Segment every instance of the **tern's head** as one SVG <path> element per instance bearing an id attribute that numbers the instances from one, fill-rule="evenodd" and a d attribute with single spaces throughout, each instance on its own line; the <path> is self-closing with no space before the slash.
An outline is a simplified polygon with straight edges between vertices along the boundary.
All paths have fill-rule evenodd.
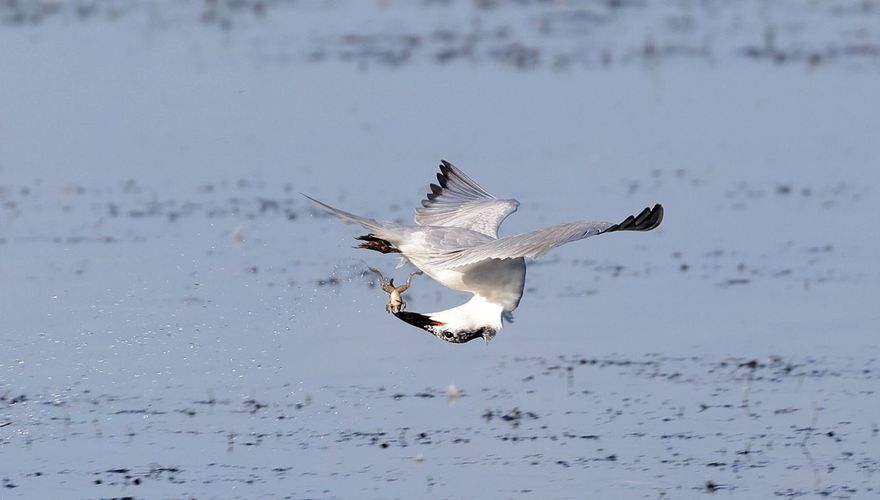
<path id="1" fill-rule="evenodd" d="M 490 325 L 459 327 L 433 319 L 429 316 L 419 313 L 404 311 L 392 311 L 396 317 L 410 324 L 426 330 L 441 339 L 453 343 L 463 343 L 480 338 L 483 338 L 487 343 L 494 337 L 498 330 Z"/>

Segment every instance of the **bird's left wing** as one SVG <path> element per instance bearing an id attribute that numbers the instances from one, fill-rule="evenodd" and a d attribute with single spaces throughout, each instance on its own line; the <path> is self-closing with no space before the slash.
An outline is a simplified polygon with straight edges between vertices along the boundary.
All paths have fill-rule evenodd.
<path id="1" fill-rule="evenodd" d="M 463 172 L 449 162 L 441 161 L 440 168 L 441 172 L 437 174 L 438 184 L 431 184 L 431 191 L 422 202 L 422 207 L 416 209 L 415 222 L 423 226 L 441 226 L 465 228 L 485 234 L 493 238 L 497 238 L 497 230 L 504 219 L 517 210 L 519 203 L 512 199 L 499 199 L 487 192 Z"/>
<path id="2" fill-rule="evenodd" d="M 519 235 L 494 240 L 477 245 L 467 247 L 451 248 L 432 257 L 431 264 L 447 267 L 458 267 L 476 263 L 488 259 L 508 259 L 524 257 L 536 258 L 561 245 L 596 235 L 618 231 L 646 231 L 654 229 L 661 223 L 663 216 L 663 207 L 658 204 L 651 208 L 646 208 L 637 216 L 631 216 L 619 223 L 581 221 L 556 225 Z"/>

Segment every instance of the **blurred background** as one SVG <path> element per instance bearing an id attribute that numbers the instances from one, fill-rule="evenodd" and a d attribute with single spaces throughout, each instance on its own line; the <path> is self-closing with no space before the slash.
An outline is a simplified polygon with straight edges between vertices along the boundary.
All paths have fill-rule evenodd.
<path id="1" fill-rule="evenodd" d="M 877 342 L 880 237 L 873 216 L 880 176 L 880 3 L 874 1 L 400 0 L 0 1 L 0 420 L 0 441 L 2 498 L 147 496 L 341 498 L 584 498 L 685 498 L 717 493 L 742 498 L 814 496 L 861 499 L 878 492 Z M 361 215 L 406 222 L 426 192 L 441 158 L 454 163 L 496 196 L 517 198 L 522 206 L 502 227 L 502 236 L 581 218 L 616 221 L 660 201 L 667 208 L 663 226 L 650 233 L 612 235 L 564 246 L 530 266 L 522 305 L 491 344 L 448 345 L 385 314 L 386 297 L 364 272 L 372 265 L 401 280 L 410 269 L 393 270 L 397 259 L 352 249 L 358 229 L 341 225 L 307 203 L 301 192 Z M 410 311 L 450 308 L 468 298 L 419 276 L 407 297 Z"/>

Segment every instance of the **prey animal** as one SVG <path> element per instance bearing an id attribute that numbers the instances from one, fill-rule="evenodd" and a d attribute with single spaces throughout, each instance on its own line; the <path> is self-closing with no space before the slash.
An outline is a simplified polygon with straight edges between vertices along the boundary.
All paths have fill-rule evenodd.
<path id="1" fill-rule="evenodd" d="M 386 280 L 380 271 L 370 266 L 369 270 L 376 274 L 378 278 L 380 286 L 385 292 L 389 294 L 389 300 L 384 309 L 390 313 L 397 314 L 406 309 L 406 302 L 402 299 L 402 294 L 410 288 L 413 276 L 423 274 L 423 271 L 415 271 L 410 273 L 405 284 L 398 286 L 394 286 L 394 279 Z"/>
<path id="2" fill-rule="evenodd" d="M 496 198 L 450 162 L 442 161 L 436 184 L 430 184 L 430 191 L 415 212 L 415 225 L 381 221 L 347 212 L 310 198 L 345 223 L 358 224 L 367 230 L 368 234 L 355 238 L 361 241 L 359 248 L 400 255 L 402 264 L 409 263 L 448 288 L 472 293 L 471 300 L 459 306 L 433 313 L 419 313 L 400 310 L 393 315 L 399 319 L 427 331 L 447 342 L 462 343 L 480 338 L 490 341 L 502 327 L 502 318 L 510 320 L 511 314 L 518 306 L 523 293 L 526 273 L 526 258 L 537 258 L 561 245 L 594 236 L 623 231 L 649 231 L 659 226 L 663 218 L 664 209 L 659 203 L 619 222 L 578 221 L 559 224 L 512 236 L 498 236 L 498 230 L 503 221 L 519 207 L 518 200 Z"/>

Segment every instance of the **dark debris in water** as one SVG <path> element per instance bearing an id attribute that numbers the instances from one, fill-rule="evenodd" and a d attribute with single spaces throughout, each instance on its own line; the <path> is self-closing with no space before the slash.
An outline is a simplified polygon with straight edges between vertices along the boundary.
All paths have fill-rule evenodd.
<path id="1" fill-rule="evenodd" d="M 225 230 L 232 245 L 252 246 L 265 243 L 252 234 L 251 224 L 260 220 L 276 224 L 300 224 L 309 219 L 328 216 L 297 194 L 294 186 L 268 186 L 259 181 L 241 179 L 214 182 L 192 187 L 192 192 L 178 197 L 161 196 L 156 188 L 129 179 L 109 189 L 77 185 L 67 186 L 60 195 L 41 183 L 27 186 L 0 185 L 0 216 L 13 221 L 37 212 L 52 215 L 52 224 L 60 224 L 55 231 L 19 235 L 0 239 L 4 246 L 45 242 L 55 245 L 114 245 L 149 242 L 156 231 L 189 221 L 199 224 L 207 222 Z M 824 285 L 855 282 L 863 278 L 862 274 L 841 267 L 832 242 L 800 245 L 790 241 L 773 249 L 745 250 L 718 248 L 673 252 L 668 259 L 652 259 L 649 265 L 625 265 L 612 259 L 575 258 L 565 263 L 557 254 L 532 262 L 531 266 L 570 266 L 584 269 L 591 278 L 587 283 L 567 283 L 555 292 L 558 298 L 574 300 L 602 293 L 602 283 L 607 280 L 648 278 L 660 268 L 670 269 L 681 275 L 681 279 L 702 281 L 721 290 L 735 291 L 768 284 L 796 286 L 805 290 Z M 856 203 L 866 195 L 864 188 L 843 182 L 833 182 L 826 186 L 789 183 L 758 184 L 742 181 L 727 187 L 723 198 L 733 205 L 744 207 L 774 196 L 779 198 L 776 203 L 799 203 L 805 200 L 827 207 Z M 366 272 L 363 268 L 314 276 L 306 281 L 291 279 L 289 267 L 266 267 L 250 262 L 243 269 L 270 288 L 282 289 L 301 288 L 305 283 L 334 288 L 364 281 L 355 279 L 355 274 Z M 634 180 L 628 184 L 630 190 L 656 189 L 665 182 L 697 182 L 686 172 L 669 172 L 657 169 L 653 174 L 651 187 Z M 194 288 L 181 298 L 182 302 L 193 307 L 204 307 L 211 303 Z M 68 271 L 76 276 L 89 276 L 93 264 L 85 259 Z M 100 227 L 96 230 L 71 232 L 67 227 Z M 767 252 L 772 250 L 777 258 L 768 260 Z M 699 190 L 708 184 L 701 182 L 692 187 Z M 302 266 L 302 261 L 292 261 L 289 266 Z M 55 199 L 55 205 L 46 205 L 45 199 Z M 212 247 L 206 255 L 214 255 L 219 251 Z M 531 286 L 527 293 L 542 293 Z"/>
<path id="2" fill-rule="evenodd" d="M 871 491 L 863 478 L 880 473 L 873 446 L 880 429 L 873 414 L 839 414 L 841 404 L 862 400 L 877 382 L 876 360 L 790 358 L 773 355 L 737 358 L 673 357 L 657 355 L 626 357 L 571 355 L 553 357 L 523 357 L 509 360 L 498 376 L 519 384 L 526 375 L 537 392 L 518 394 L 478 381 L 469 386 L 471 397 L 451 407 L 440 389 L 407 388 L 405 381 L 396 391 L 367 386 L 313 388 L 320 391 L 322 404 L 309 404 L 279 419 L 279 412 L 311 397 L 303 392 L 291 395 L 290 388 L 261 387 L 259 398 L 251 394 L 235 406 L 233 396 L 173 399 L 72 394 L 62 405 L 41 394 L 30 394 L 26 401 L 10 405 L 11 396 L 3 396 L 10 419 L 27 422 L 38 440 L 84 439 L 103 444 L 167 440 L 177 446 L 226 446 L 230 456 L 262 450 L 284 449 L 283 460 L 268 460 L 248 467 L 212 461 L 200 468 L 197 461 L 186 468 L 165 463 L 125 462 L 87 474 L 90 485 L 139 488 L 149 493 L 153 484 L 201 486 L 222 476 L 227 483 L 271 484 L 286 477 L 332 479 L 334 474 L 361 474 L 345 467 L 327 471 L 313 468 L 305 457 L 326 458 L 328 453 L 378 453 L 416 464 L 429 460 L 433 467 L 498 465 L 518 458 L 524 466 L 553 466 L 565 471 L 622 474 L 643 469 L 667 478 L 666 494 L 673 497 L 683 489 L 710 494 L 743 490 L 756 497 L 812 495 L 843 498 Z M 4 488 L 20 488 L 52 472 L 5 475 Z M 92 419 L 58 419 L 66 410 L 75 415 L 90 413 L 107 426 L 96 436 Z M 28 446 L 20 437 L 0 438 L 4 447 Z M 445 447 L 455 447 L 455 464 L 444 463 L 446 453 L 434 453 Z M 819 478 L 816 487 L 803 487 L 804 476 Z M 848 392 L 818 390 L 844 383 Z M 756 472 L 775 479 L 753 483 Z M 552 407 L 541 406 L 548 396 L 559 399 Z M 151 422 L 135 432 L 129 426 L 139 421 Z M 199 412 L 178 410 L 186 404 L 198 405 Z M 33 413 L 32 406 L 45 407 L 48 414 Z M 113 421 L 124 421 L 130 430 L 113 426 Z M 693 476 L 712 475 L 696 485 Z M 393 415 L 407 415 L 405 427 Z M 37 432 L 42 428 L 54 429 L 48 434 Z M 769 491 L 753 484 L 772 485 Z M 395 481 L 404 479 L 390 472 Z"/>
<path id="3" fill-rule="evenodd" d="M 424 452 L 433 466 L 441 461 L 429 456 L 434 449 L 455 445 L 455 454 L 472 466 L 495 465 L 528 454 L 527 463 L 575 471 L 594 470 L 628 473 L 645 468 L 665 475 L 682 490 L 744 489 L 754 468 L 772 479 L 772 488 L 756 496 L 818 495 L 844 498 L 869 491 L 864 477 L 880 474 L 880 465 L 873 450 L 880 428 L 872 412 L 851 412 L 875 396 L 879 373 L 874 359 L 760 355 L 724 358 L 571 354 L 554 357 L 522 356 L 509 359 L 497 377 L 471 381 L 466 398 L 452 408 L 448 391 L 396 381 L 393 388 L 356 386 L 311 388 L 320 392 L 314 403 L 309 393 L 260 387 L 259 396 L 199 391 L 185 397 L 95 396 L 87 390 L 72 398 L 21 392 L 8 387 L 0 391 L 0 406 L 4 411 L 0 446 L 15 450 L 46 443 L 136 443 L 149 440 L 194 444 L 196 448 L 227 444 L 226 452 L 236 456 L 274 447 L 296 460 L 261 465 L 243 473 L 228 464 L 179 468 L 128 462 L 103 468 L 86 482 L 131 486 L 155 481 L 200 483 L 217 478 L 204 470 L 222 469 L 232 481 L 244 484 L 270 480 L 289 463 L 307 463 L 306 454 L 326 457 L 329 442 L 343 453 L 354 450 L 410 460 Z M 55 206 L 40 206 L 35 199 L 51 199 L 44 186 L 1 186 L 0 217 L 27 217 L 32 212 L 46 213 L 65 223 L 71 215 L 86 214 L 102 234 L 44 234 L 35 237 L 52 244 L 118 245 L 147 237 L 142 228 L 176 228 L 188 220 L 224 222 L 223 240 L 236 249 L 251 242 L 247 227 L 230 239 L 233 228 L 256 218 L 272 224 L 303 224 L 309 217 L 290 217 L 289 212 L 308 215 L 310 208 L 286 189 L 275 193 L 256 182 L 210 183 L 177 199 L 152 196 L 153 189 L 133 181 L 103 192 L 82 185 L 68 188 Z M 842 282 L 853 278 L 826 265 L 845 249 L 820 237 L 808 244 L 784 244 L 776 251 L 786 265 L 773 267 L 760 255 L 718 246 L 682 249 L 657 258 L 656 266 L 666 266 L 682 279 L 703 280 L 713 293 L 732 294 L 769 282 Z M 789 182 L 736 186 L 727 201 L 749 205 L 771 197 L 778 204 L 834 202 L 826 209 L 858 201 L 861 191 L 853 186 L 804 186 Z M 549 260 L 544 265 L 581 267 L 601 280 L 639 279 L 653 271 L 628 264 L 584 258 L 575 261 Z M 362 267 L 348 273 L 319 270 L 303 283 L 333 286 L 362 285 Z M 284 269 L 249 262 L 234 268 L 244 279 L 287 282 Z M 46 475 L 6 474 L 4 488 L 21 488 Z M 201 278 L 187 275 L 187 293 L 198 299 Z M 10 233 L 3 245 L 26 245 L 32 240 Z M 817 488 L 803 487 L 803 475 L 814 475 L 821 481 Z M 714 489 L 693 478 L 718 473 Z M 307 470 L 328 484 L 338 479 L 321 470 Z M 78 263 L 76 276 L 89 273 L 89 264 Z M 573 294 L 601 290 L 591 286 L 569 290 Z M 745 476 L 736 485 L 723 473 Z M 192 307 L 206 306 L 208 300 L 192 300 Z M 728 289 L 712 286 L 729 279 Z M 359 474 L 348 469 L 333 472 Z"/>
<path id="4" fill-rule="evenodd" d="M 206 30 L 240 34 L 233 41 L 258 32 L 265 42 L 239 48 L 260 64 L 319 64 L 337 61 L 364 69 L 401 67 L 412 64 L 491 64 L 523 71 L 539 70 L 564 71 L 576 68 L 602 69 L 636 65 L 655 66 L 666 61 L 689 61 L 708 66 L 731 60 L 778 65 L 796 64 L 814 70 L 834 64 L 872 64 L 880 60 L 880 43 L 859 34 L 870 31 L 877 13 L 874 2 L 863 0 L 812 3 L 794 2 L 712 2 L 682 3 L 627 1 L 566 2 L 478 0 L 367 2 L 296 2 L 288 0 L 244 0 L 176 1 L 150 1 L 150 13 L 174 27 L 188 22 Z M 65 23 L 85 29 L 95 23 L 122 23 L 145 15 L 146 3 L 132 2 L 31 0 L 0 2 L 0 27 L 30 27 L 51 23 Z M 314 22 L 317 12 L 329 20 L 359 16 L 356 24 Z M 278 33 L 265 29 L 268 20 L 289 26 Z M 153 36 L 163 36 L 168 27 L 154 29 Z M 413 16 L 430 22 L 413 26 Z M 301 38 L 288 35 L 297 32 L 310 34 Z"/>

